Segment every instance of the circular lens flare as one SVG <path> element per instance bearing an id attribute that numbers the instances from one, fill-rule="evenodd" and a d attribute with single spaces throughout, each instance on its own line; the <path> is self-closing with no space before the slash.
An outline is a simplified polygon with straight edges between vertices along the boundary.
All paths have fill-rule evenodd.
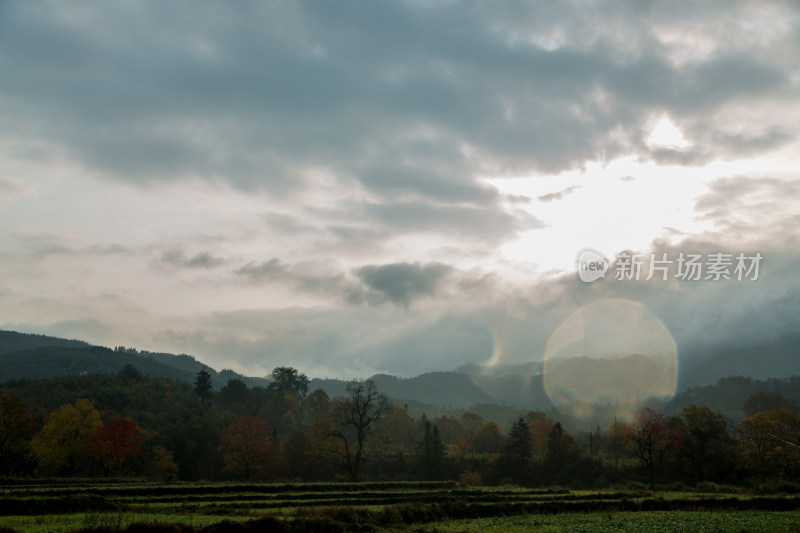
<path id="1" fill-rule="evenodd" d="M 651 397 L 669 398 L 674 395 L 677 382 L 677 348 L 668 330 L 655 315 L 639 303 L 620 299 L 602 299 L 583 306 L 567 317 L 553 332 L 548 340 L 543 363 L 543 379 L 545 391 L 553 404 L 579 418 L 590 414 L 594 408 L 611 406 L 618 412 L 633 411 Z"/>

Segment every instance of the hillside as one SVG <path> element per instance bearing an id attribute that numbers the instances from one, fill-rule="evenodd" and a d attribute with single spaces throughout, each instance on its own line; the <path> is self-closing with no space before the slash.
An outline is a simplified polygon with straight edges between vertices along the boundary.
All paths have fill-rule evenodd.
<path id="1" fill-rule="evenodd" d="M 400 378 L 385 374 L 378 374 L 368 379 L 374 381 L 380 391 L 398 402 L 412 401 L 424 404 L 430 404 L 460 408 L 468 408 L 477 403 L 492 403 L 498 400 L 486 393 L 473 383 L 469 376 L 454 372 L 433 372 L 424 374 L 411 378 Z M 309 386 L 310 390 L 323 389 L 330 397 L 341 396 L 345 394 L 346 381 L 335 379 L 312 379 Z"/>
<path id="2" fill-rule="evenodd" d="M 719 379 L 731 376 L 744 376 L 760 380 L 772 378 L 782 378 L 794 375 L 800 375 L 800 335 L 790 335 L 769 344 L 763 344 L 758 346 L 737 348 L 723 351 L 707 359 L 696 361 L 687 361 L 681 369 L 680 384 L 681 390 L 691 387 L 716 383 Z"/>
<path id="3" fill-rule="evenodd" d="M 111 350 L 107 348 L 94 346 L 80 347 L 43 347 L 0 354 L 0 382 L 24 378 L 32 379 L 71 375 L 116 373 L 129 363 L 147 376 L 162 377 L 185 381 L 192 381 L 196 378 L 194 374 L 182 371 L 149 358 Z"/>
<path id="4" fill-rule="evenodd" d="M 28 334 L 11 331 L 0 330 L 0 354 L 9 353 L 24 350 L 29 350 L 37 348 L 52 347 L 71 347 L 75 348 L 88 347 L 91 344 L 78 340 L 69 340 L 37 334 Z"/>
<path id="5" fill-rule="evenodd" d="M 127 364 L 131 364 L 145 375 L 193 382 L 198 372 L 204 368 L 211 374 L 213 385 L 219 389 L 230 379 L 240 379 L 252 387 L 258 385 L 265 386 L 268 381 L 262 378 L 249 378 L 229 370 L 218 372 L 186 354 L 176 355 L 165 353 L 158 353 L 122 348 L 112 350 L 105 347 L 93 346 L 83 341 L 62 339 L 43 335 L 26 334 L 12 331 L 0 331 L 0 382 L 24 378 L 45 378 L 69 375 L 108 373 L 116 373 Z"/>

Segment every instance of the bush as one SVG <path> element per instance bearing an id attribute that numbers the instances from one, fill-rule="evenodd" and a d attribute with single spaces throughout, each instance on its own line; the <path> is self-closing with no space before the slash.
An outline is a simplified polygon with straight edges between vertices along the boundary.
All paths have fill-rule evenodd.
<path id="1" fill-rule="evenodd" d="M 458 478 L 458 484 L 464 486 L 482 486 L 482 479 L 479 473 L 474 471 L 469 470 L 465 470 Z"/>

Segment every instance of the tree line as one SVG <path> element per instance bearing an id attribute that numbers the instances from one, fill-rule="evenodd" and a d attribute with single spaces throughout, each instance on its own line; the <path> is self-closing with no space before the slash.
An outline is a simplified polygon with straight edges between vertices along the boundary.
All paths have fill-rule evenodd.
<path id="1" fill-rule="evenodd" d="M 637 411 L 629 421 L 618 420 L 590 431 L 568 431 L 558 419 L 558 412 L 530 411 L 516 420 L 508 431 L 473 412 L 429 418 L 423 415 L 414 419 L 404 406 L 395 405 L 369 380 L 350 380 L 343 396 L 331 398 L 321 389 L 309 392 L 309 379 L 293 367 L 274 368 L 268 387 L 250 387 L 236 379 L 215 392 L 208 372 L 200 370 L 193 384 L 145 376 L 129 365 L 117 373 L 6 382 L 0 389 L 0 474 L 8 476 L 134 476 L 162 480 L 320 481 L 325 480 L 458 480 L 467 485 L 512 483 L 525 486 L 562 485 L 596 487 L 640 481 L 651 485 L 677 483 L 696 485 L 705 482 L 754 485 L 768 481 L 793 482 L 800 467 L 800 414 L 795 404 L 774 393 L 754 393 L 744 405 L 745 417 L 731 424 L 719 411 L 693 404 L 670 416 L 647 407 Z"/>

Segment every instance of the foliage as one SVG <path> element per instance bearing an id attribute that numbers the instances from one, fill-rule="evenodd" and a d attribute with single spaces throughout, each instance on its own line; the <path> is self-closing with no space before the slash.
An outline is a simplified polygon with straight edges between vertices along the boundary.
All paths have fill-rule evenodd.
<path id="1" fill-rule="evenodd" d="M 272 371 L 271 376 L 273 380 L 268 386 L 267 389 L 272 392 L 278 397 L 282 398 L 287 394 L 292 394 L 302 403 L 305 399 L 308 392 L 309 383 L 309 379 L 306 375 L 291 367 L 277 367 Z"/>
<path id="2" fill-rule="evenodd" d="M 241 414 L 229 424 L 227 433 L 223 435 L 220 441 L 220 451 L 223 455 L 225 470 L 235 475 L 248 480 L 265 476 L 274 472 L 278 453 L 278 445 L 272 437 L 272 431 L 269 425 L 263 419 L 245 414 Z"/>
<path id="3" fill-rule="evenodd" d="M 27 451 L 29 440 L 35 431 L 35 422 L 33 417 L 29 416 L 26 408 L 21 398 L 10 394 L 0 393 L 0 473 L 5 473 L 12 458 Z"/>
<path id="4" fill-rule="evenodd" d="M 386 396 L 380 393 L 372 381 L 351 380 L 346 387 L 347 397 L 343 400 L 335 402 L 331 410 L 332 416 L 319 419 L 314 424 L 314 431 L 321 443 L 319 447 L 325 456 L 338 458 L 338 464 L 348 473 L 351 480 L 357 480 L 361 471 L 366 441 L 372 431 L 373 424 L 382 418 L 391 408 L 391 404 Z"/>
<path id="5" fill-rule="evenodd" d="M 211 400 L 213 388 L 211 381 L 211 376 L 204 366 L 197 374 L 194 384 L 194 389 L 195 393 L 201 400 L 204 406 L 207 400 Z"/>
<path id="6" fill-rule="evenodd" d="M 141 439 L 135 422 L 127 418 L 117 417 L 109 423 L 99 426 L 89 435 L 92 446 L 92 456 L 100 460 L 105 474 L 106 475 L 120 467 L 128 457 L 140 454 L 139 444 Z"/>
<path id="7" fill-rule="evenodd" d="M 50 414 L 41 430 L 33 438 L 30 445 L 32 454 L 39 462 L 40 467 L 47 472 L 72 474 L 85 464 L 91 448 L 90 436 L 95 429 L 101 425 L 100 414 L 88 399 L 78 399 L 74 405 L 65 405 Z"/>
<path id="8" fill-rule="evenodd" d="M 663 414 L 648 408 L 644 408 L 636 413 L 635 420 L 631 426 L 628 438 L 631 442 L 633 452 L 636 456 L 645 466 L 649 475 L 651 489 L 654 490 L 655 484 L 655 474 L 662 466 L 667 453 L 681 446 L 681 433 L 674 426 L 667 422 Z"/>

